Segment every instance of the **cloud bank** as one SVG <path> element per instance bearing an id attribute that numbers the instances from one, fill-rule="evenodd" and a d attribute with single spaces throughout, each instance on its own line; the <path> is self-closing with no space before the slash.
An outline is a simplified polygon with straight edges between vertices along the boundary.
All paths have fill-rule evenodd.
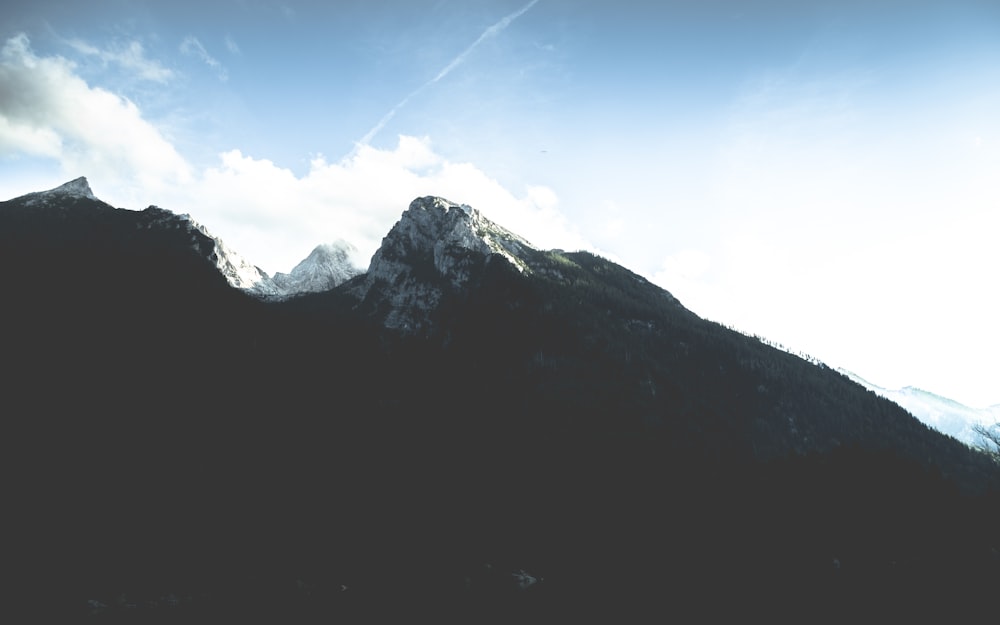
<path id="1" fill-rule="evenodd" d="M 0 51 L 0 157 L 26 156 L 53 159 L 67 176 L 86 174 L 105 185 L 118 188 L 122 196 L 141 188 L 154 192 L 172 185 L 188 183 L 193 177 L 190 166 L 159 131 L 143 117 L 137 106 L 129 100 L 106 90 L 90 86 L 76 74 L 73 63 L 59 56 L 40 58 L 33 53 L 28 36 L 21 34 L 8 40 Z"/>
<path id="2" fill-rule="evenodd" d="M 207 170 L 193 187 L 195 199 L 189 189 L 174 199 L 177 203 L 197 201 L 203 222 L 268 272 L 287 271 L 317 244 L 342 238 L 358 246 L 357 264 L 365 267 L 381 240 L 415 196 L 436 195 L 476 207 L 489 218 L 518 233 L 537 246 L 545 248 L 590 249 L 590 245 L 570 225 L 558 207 L 558 199 L 552 190 L 542 186 L 531 186 L 518 193 L 512 192 L 473 164 L 452 162 L 437 154 L 428 138 L 401 136 L 395 149 L 380 149 L 362 145 L 353 155 L 333 164 L 318 156 L 311 162 L 309 171 L 301 177 L 267 160 L 254 158 L 235 150 L 222 154 L 220 164 Z"/>

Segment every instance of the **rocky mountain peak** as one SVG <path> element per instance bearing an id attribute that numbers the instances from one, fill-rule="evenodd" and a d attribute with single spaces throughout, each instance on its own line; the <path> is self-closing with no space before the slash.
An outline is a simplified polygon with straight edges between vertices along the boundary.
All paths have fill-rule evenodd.
<path id="1" fill-rule="evenodd" d="M 69 199 L 85 199 L 98 201 L 98 199 L 93 193 L 89 185 L 88 180 L 84 177 L 79 177 L 54 188 L 46 191 L 30 193 L 23 197 L 27 205 L 32 205 L 38 203 L 48 203 L 55 201 Z"/>
<path id="2" fill-rule="evenodd" d="M 97 199 L 90 187 L 86 177 L 79 177 L 44 193 L 50 195 L 61 195 L 77 197 L 84 197 L 88 199 Z"/>
<path id="3" fill-rule="evenodd" d="M 389 310 L 384 322 L 387 327 L 416 331 L 428 328 L 430 315 L 447 291 L 458 290 L 468 283 L 475 271 L 492 258 L 501 257 L 522 273 L 530 270 L 526 257 L 534 249 L 526 240 L 486 219 L 479 211 L 465 204 L 459 204 L 440 197 L 427 196 L 414 199 L 398 221 L 383 240 L 381 245 L 372 258 L 365 280 L 354 289 L 355 295 L 364 300 L 374 292 L 381 293 L 379 306 Z"/>
<path id="4" fill-rule="evenodd" d="M 467 251 L 476 252 L 484 255 L 499 254 L 522 272 L 528 269 L 522 257 L 527 250 L 533 249 L 526 240 L 484 218 L 479 211 L 465 204 L 457 204 L 440 197 L 427 196 L 415 199 L 386 237 L 372 259 L 368 274 L 393 283 L 400 272 L 418 261 L 430 261 L 438 274 L 450 277 L 455 286 L 461 286 L 469 277 L 459 266 Z"/>

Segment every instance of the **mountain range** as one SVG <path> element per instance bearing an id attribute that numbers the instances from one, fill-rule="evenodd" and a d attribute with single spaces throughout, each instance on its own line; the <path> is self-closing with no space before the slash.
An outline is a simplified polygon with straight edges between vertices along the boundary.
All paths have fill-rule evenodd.
<path id="1" fill-rule="evenodd" d="M 888 389 L 872 383 L 849 371 L 841 371 L 848 377 L 876 393 L 897 403 L 924 423 L 941 432 L 973 446 L 982 444 L 981 437 L 975 431 L 976 426 L 988 427 L 1000 422 L 1000 404 L 984 408 L 972 408 L 956 401 L 916 387 L 909 386 L 899 389 Z"/>
<path id="2" fill-rule="evenodd" d="M 269 615 L 282 621 L 352 615 L 378 622 L 420 613 L 455 622 L 557 620 L 601 614 L 628 622 L 630 612 L 714 619 L 757 613 L 784 620 L 858 617 L 875 598 L 875 615 L 927 615 L 929 610 L 953 610 L 1000 580 L 1000 553 L 993 529 L 1000 517 L 993 462 L 844 375 L 698 317 L 667 292 L 623 267 L 590 253 L 538 249 L 468 206 L 435 197 L 416 198 L 386 235 L 365 271 L 350 265 L 344 244 L 319 247 L 289 274 L 266 275 L 189 217 L 152 206 L 140 212 L 115 208 L 95 198 L 84 178 L 0 204 L 0 258 L 6 274 L 3 398 L 12 533 L 24 538 L 11 553 L 27 596 L 80 615 L 86 606 L 111 606 L 119 596 L 211 596 L 199 617 Z"/>

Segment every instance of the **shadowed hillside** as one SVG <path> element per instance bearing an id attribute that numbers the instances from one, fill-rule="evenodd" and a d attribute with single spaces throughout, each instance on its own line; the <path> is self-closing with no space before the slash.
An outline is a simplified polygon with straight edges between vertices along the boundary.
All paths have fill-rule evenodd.
<path id="1" fill-rule="evenodd" d="M 211 263 L 212 242 L 160 208 L 133 213 L 74 195 L 43 203 L 17 199 L 0 204 L 0 260 L 8 270 L 9 297 L 3 309 L 5 448 L 17 544 L 13 548 L 25 602 L 96 620 L 152 618 L 170 608 L 190 619 L 272 615 L 276 620 L 428 614 L 454 621 L 559 619 L 602 613 L 627 620 L 628 610 L 682 616 L 857 617 L 870 601 L 886 619 L 979 600 L 1000 576 L 994 529 L 999 518 L 990 462 L 838 373 L 694 316 L 668 293 L 623 268 L 591 254 L 533 250 L 463 207 L 418 199 L 383 242 L 383 265 L 330 291 L 267 304 L 231 287 Z M 182 606 L 158 600 L 170 593 L 192 599 Z M 88 599 L 104 605 L 87 616 Z M 420 209 L 420 228 L 406 228 Z"/>

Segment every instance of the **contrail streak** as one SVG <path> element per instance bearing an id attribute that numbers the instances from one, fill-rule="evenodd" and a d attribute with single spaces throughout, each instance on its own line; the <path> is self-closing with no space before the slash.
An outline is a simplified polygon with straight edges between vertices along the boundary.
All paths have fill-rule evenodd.
<path id="1" fill-rule="evenodd" d="M 532 0 L 516 11 L 504 17 L 494 24 L 488 27 L 475 41 L 459 54 L 431 79 L 406 96 L 382 117 L 377 124 L 373 127 L 357 142 L 356 147 L 369 144 L 376 134 L 381 131 L 394 116 L 401 109 L 414 97 L 430 86 L 442 80 L 466 59 L 484 40 L 496 36 L 509 26 L 512 22 L 521 16 L 541 0 Z"/>

